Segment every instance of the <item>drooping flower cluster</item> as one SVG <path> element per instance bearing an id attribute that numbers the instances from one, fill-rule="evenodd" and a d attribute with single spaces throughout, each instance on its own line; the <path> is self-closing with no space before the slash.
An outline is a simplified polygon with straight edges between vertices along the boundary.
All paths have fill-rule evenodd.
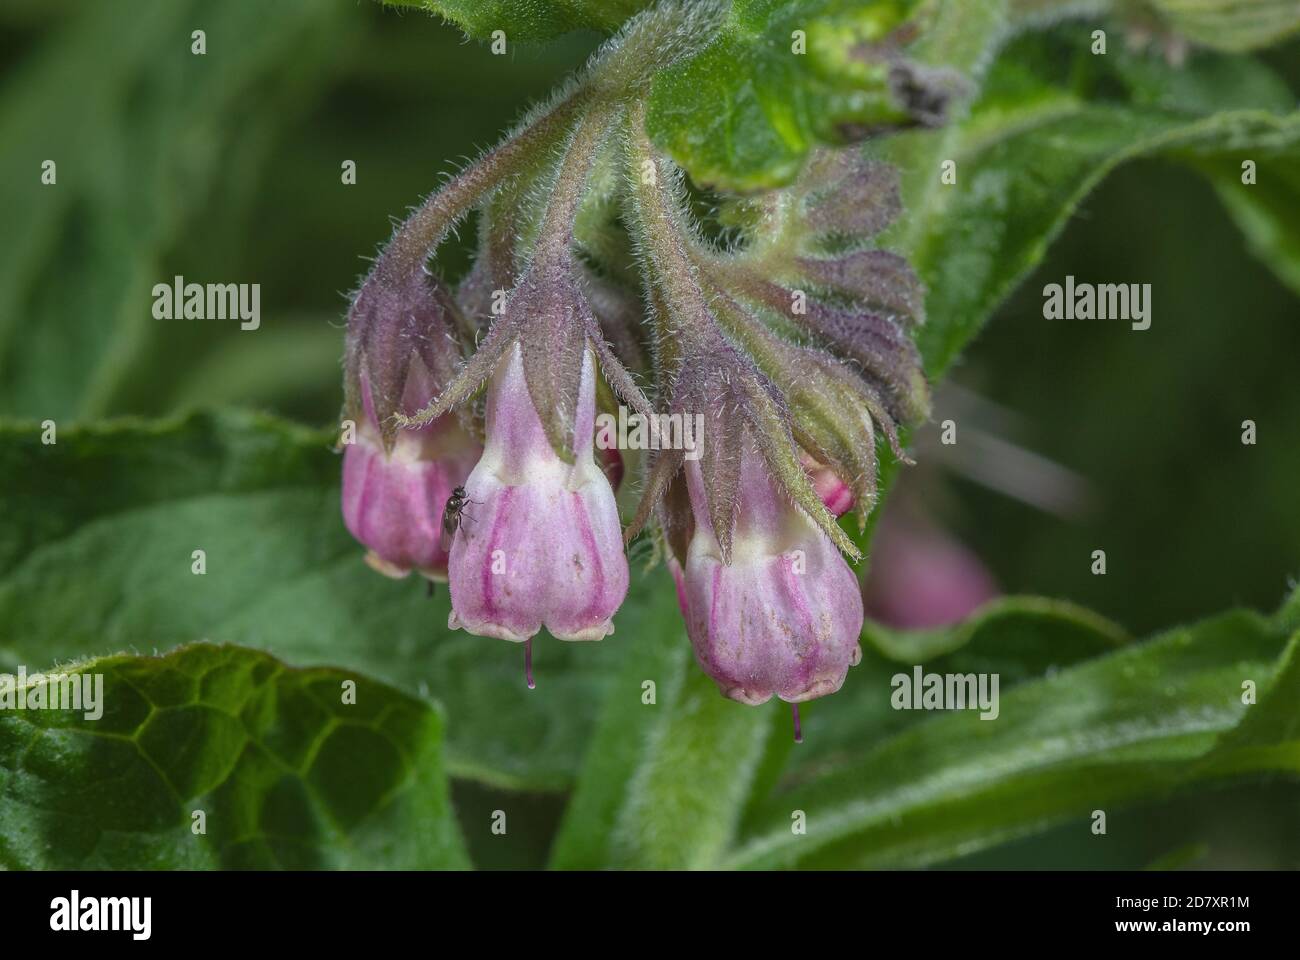
<path id="1" fill-rule="evenodd" d="M 858 578 L 846 560 L 861 553 L 837 518 L 853 509 L 863 525 L 876 497 L 878 440 L 903 458 L 896 428 L 926 415 L 929 394 L 910 332 L 922 319 L 923 290 L 907 262 L 870 242 L 899 212 L 894 171 L 851 147 L 817 153 L 790 188 L 727 202 L 748 226 L 741 242 L 724 247 L 705 239 L 691 216 L 683 176 L 647 136 L 643 80 L 657 63 L 641 54 L 658 27 L 652 13 L 633 20 L 624 37 L 599 55 L 583 81 L 432 197 L 399 230 L 356 295 L 349 314 L 345 417 L 355 424 L 355 438 L 344 441 L 343 517 L 375 568 L 397 576 L 412 570 L 450 583 L 449 627 L 523 643 L 531 687 L 531 640 L 544 628 L 561 640 L 599 640 L 612 632 L 630 580 L 624 544 L 648 529 L 677 582 L 678 597 L 697 659 L 725 696 L 750 705 L 776 696 L 794 704 L 838 690 L 858 658 L 863 606 Z M 620 404 L 654 423 L 703 422 L 702 446 L 692 452 L 670 443 L 645 452 L 596 450 L 595 416 Z M 480 254 L 453 296 L 425 264 L 456 220 L 477 213 Z M 640 501 L 623 529 L 616 496 L 626 454 L 642 475 Z M 892 104 L 892 116 L 916 103 L 932 115 L 940 90 Z"/>

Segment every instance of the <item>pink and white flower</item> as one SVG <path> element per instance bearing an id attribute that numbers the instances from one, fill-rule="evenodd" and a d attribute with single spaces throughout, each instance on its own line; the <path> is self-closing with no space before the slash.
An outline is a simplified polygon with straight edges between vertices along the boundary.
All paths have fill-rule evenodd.
<path id="1" fill-rule="evenodd" d="M 391 450 L 385 450 L 368 389 L 364 389 L 365 417 L 357 424 L 355 442 L 345 446 L 342 483 L 342 511 L 346 528 L 367 548 L 366 563 L 385 575 L 400 578 L 415 570 L 431 580 L 446 581 L 449 555 L 440 542 L 442 513 L 454 488 L 463 484 L 482 448 L 462 427 L 454 415 L 443 416 L 423 427 L 398 430 Z M 418 410 L 432 392 L 421 360 L 413 359 L 405 393 L 412 398 L 408 408 Z"/>
<path id="2" fill-rule="evenodd" d="M 699 663 L 727 697 L 749 705 L 763 703 L 774 695 L 793 704 L 837 691 L 862 654 L 857 641 L 863 624 L 863 606 L 856 576 L 833 543 L 803 511 L 794 506 L 771 477 L 760 455 L 750 446 L 741 457 L 740 503 L 729 564 L 725 563 L 705 505 L 702 476 L 697 463 L 686 463 L 686 477 L 696 525 L 677 587 L 689 635 Z"/>
<path id="3" fill-rule="evenodd" d="M 516 343 L 502 359 L 488 387 L 485 450 L 466 482 L 467 504 L 452 546 L 449 571 L 452 608 L 448 626 L 477 634 L 519 642 L 531 639 L 543 626 L 561 640 L 598 640 L 613 632 L 612 617 L 626 595 L 629 576 L 614 493 L 604 472 L 594 459 L 595 368 L 589 351 L 584 352 L 573 436 L 573 463 L 565 463 L 551 446 L 528 389 L 520 347 Z"/>

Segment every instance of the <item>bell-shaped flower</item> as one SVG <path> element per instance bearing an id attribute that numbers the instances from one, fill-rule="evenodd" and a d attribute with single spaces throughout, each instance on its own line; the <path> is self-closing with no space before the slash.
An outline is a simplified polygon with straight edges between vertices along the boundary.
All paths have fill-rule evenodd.
<path id="1" fill-rule="evenodd" d="M 481 446 L 462 428 L 455 415 L 444 416 L 423 427 L 397 431 L 391 450 L 385 449 L 378 424 L 369 411 L 373 408 L 367 401 L 367 415 L 357 424 L 355 440 L 344 448 L 342 488 L 342 513 L 347 530 L 367 548 L 366 561 L 374 570 L 399 579 L 414 570 L 432 580 L 445 581 L 449 552 L 443 547 L 441 531 L 443 511 L 454 489 L 463 484 L 479 455 Z M 430 393 L 414 385 L 407 390 L 420 397 L 414 408 L 426 402 Z M 421 373 L 407 380 L 411 385 L 428 379 Z M 423 371 L 423 366 L 417 358 L 411 365 Z"/>
<path id="2" fill-rule="evenodd" d="M 347 529 L 366 547 L 369 566 L 394 578 L 416 571 L 432 580 L 446 580 L 448 553 L 441 541 L 442 514 L 453 490 L 464 482 L 482 449 L 454 415 L 445 415 L 419 427 L 397 428 L 393 417 L 419 411 L 438 390 L 460 357 L 453 331 L 456 306 L 431 277 L 419 272 L 398 281 L 373 276 L 358 294 L 349 316 L 348 352 L 345 361 L 346 418 L 343 435 L 342 514 Z"/>
<path id="3" fill-rule="evenodd" d="M 613 632 L 612 617 L 627 593 L 629 575 L 614 494 L 609 479 L 594 459 L 595 369 L 590 350 L 583 350 L 572 435 L 571 463 L 555 452 L 529 390 L 521 344 L 513 343 L 500 361 L 488 385 L 485 449 L 465 484 L 466 498 L 452 543 L 449 576 L 452 610 L 448 625 L 476 634 L 526 642 L 544 626 L 561 640 L 597 640 Z"/>
<path id="4" fill-rule="evenodd" d="M 686 463 L 686 477 L 695 523 L 679 585 L 679 597 L 697 659 L 727 697 L 748 704 L 761 704 L 774 695 L 793 704 L 835 692 L 861 656 L 858 640 L 863 623 L 863 607 L 857 578 L 834 544 L 810 517 L 791 502 L 750 443 L 741 457 L 737 513 L 728 564 L 712 527 L 699 463 Z"/>

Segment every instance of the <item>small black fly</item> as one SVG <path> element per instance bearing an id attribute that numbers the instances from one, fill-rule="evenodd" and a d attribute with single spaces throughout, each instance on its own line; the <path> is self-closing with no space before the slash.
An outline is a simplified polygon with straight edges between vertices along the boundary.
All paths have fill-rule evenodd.
<path id="1" fill-rule="evenodd" d="M 455 535 L 459 529 L 464 518 L 474 519 L 464 511 L 465 504 L 478 502 L 469 499 L 464 486 L 456 486 L 446 502 L 443 514 L 440 546 L 445 553 L 450 551 Z"/>

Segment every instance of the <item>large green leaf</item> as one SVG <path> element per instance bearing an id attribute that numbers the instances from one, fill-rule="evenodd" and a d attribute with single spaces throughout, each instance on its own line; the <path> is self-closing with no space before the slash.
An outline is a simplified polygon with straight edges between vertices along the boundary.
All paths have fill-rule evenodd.
<path id="1" fill-rule="evenodd" d="M 902 168 L 907 212 L 885 241 L 907 253 L 928 285 L 927 321 L 918 338 L 930 374 L 941 375 L 1010 291 L 1037 263 L 1084 196 L 1117 165 L 1137 157 L 1163 155 L 1204 165 L 1210 161 L 1240 170 L 1240 160 L 1255 159 L 1273 168 L 1300 163 L 1300 120 L 1285 89 L 1266 69 L 1246 58 L 1200 52 L 1180 71 L 1155 58 L 1115 50 L 1103 57 L 1088 54 L 1084 27 L 1017 39 L 996 61 L 968 118 L 935 135 L 904 134 L 891 140 L 884 151 Z M 944 161 L 956 163 L 956 184 L 943 184 L 940 178 Z M 1261 239 L 1256 242 L 1280 249 L 1290 241 Z M 1276 179 L 1269 179 L 1269 190 L 1281 189 Z"/>
<path id="2" fill-rule="evenodd" d="M 905 96 L 890 80 L 896 62 L 875 51 L 888 35 L 916 13 L 916 0 L 734 0 L 714 42 L 698 56 L 664 70 L 655 79 L 648 104 L 647 125 L 651 137 L 702 185 L 747 192 L 781 185 L 794 178 L 809 150 L 817 144 L 846 142 L 872 132 L 919 123 L 938 100 L 956 93 L 955 78 L 920 70 L 911 77 L 912 93 Z"/>
<path id="3" fill-rule="evenodd" d="M 990 602 L 957 626 L 923 631 L 890 631 L 868 621 L 863 634 L 863 660 L 850 671 L 844 685 L 836 695 L 804 705 L 805 741 L 792 754 L 783 776 L 791 782 L 863 753 L 873 745 L 925 719 L 925 713 L 892 709 L 889 699 L 891 678 L 918 665 L 928 672 L 960 674 L 998 672 L 1001 691 L 1114 650 L 1129 639 L 1121 628 L 1093 613 L 1066 602 L 1034 597 L 1004 597 Z"/>
<path id="4" fill-rule="evenodd" d="M 1017 686 L 1001 697 L 999 718 L 983 721 L 974 711 L 938 715 L 881 743 L 851 762 L 768 797 L 758 805 L 727 864 L 734 866 L 878 867 L 928 864 L 970 852 L 1073 818 L 1088 831 L 1090 812 L 1169 793 L 1204 778 L 1247 772 L 1300 773 L 1300 741 L 1296 740 L 1294 659 L 1299 637 L 1287 647 L 1274 625 L 1252 613 L 1230 613 Z M 1243 683 L 1250 680 L 1265 694 L 1254 707 L 1243 704 Z M 792 810 L 805 812 L 808 832 L 796 835 L 790 828 Z M 1233 743 L 1238 725 L 1251 732 L 1247 743 Z"/>
<path id="5" fill-rule="evenodd" d="M 332 437 L 253 414 L 199 414 L 157 424 L 133 422 L 59 431 L 56 445 L 43 445 L 36 425 L 0 427 L 0 472 L 7 480 L 0 526 L 0 667 L 124 651 L 149 652 L 200 639 L 266 649 L 295 665 L 338 664 L 439 700 L 449 708 L 447 763 L 452 773 L 505 786 L 560 789 L 573 777 L 602 695 L 625 650 L 677 618 L 670 582 L 639 580 L 617 621 L 618 634 L 598 644 L 565 644 L 542 637 L 536 646 L 537 691 L 524 687 L 520 647 L 447 630 L 446 588 L 430 601 L 419 580 L 391 581 L 370 571 L 340 519 L 338 486 L 339 460 L 330 447 Z M 206 574 L 192 573 L 194 550 L 205 550 Z"/>
<path id="6" fill-rule="evenodd" d="M 294 670 L 260 651 L 201 644 L 183 647 L 161 658 L 114 656 L 63 668 L 63 676 L 103 681 L 96 712 L 28 708 L 0 711 L 0 867 L 33 869 L 448 868 L 469 865 L 450 804 L 442 755 L 443 721 L 433 706 L 356 675 L 335 669 Z M 30 678 L 23 692 L 28 698 L 67 688 L 62 680 Z"/>
<path id="7" fill-rule="evenodd" d="M 490 0 L 381 0 L 391 6 L 420 8 L 440 16 L 453 23 L 471 37 L 482 40 L 494 39 L 494 31 L 503 31 L 506 41 L 547 39 L 579 28 L 611 32 L 638 11 L 651 5 L 653 0 Z"/>
<path id="8" fill-rule="evenodd" d="M 323 60 L 343 21 L 343 5 L 299 0 L 265 3 L 256 0 L 104 0 L 79 7 L 72 21 L 8 78 L 0 94 L 0 203 L 10 228 L 0 232 L 0 413 L 43 418 L 94 416 L 106 411 L 131 374 L 132 362 L 149 338 L 165 335 L 167 321 L 152 319 L 152 286 L 171 279 L 163 260 L 204 200 L 272 122 L 284 124 L 284 108 L 299 92 L 295 77 Z M 210 276 L 198 265 L 188 265 L 199 282 L 257 282 L 257 277 Z M 206 31 L 207 54 L 191 53 L 191 32 Z M 42 184 L 42 163 L 56 163 L 56 183 Z M 258 336 L 234 325 L 231 336 Z M 256 116 L 247 108 L 257 98 Z"/>
<path id="9" fill-rule="evenodd" d="M 982 92 L 967 115 L 935 132 L 902 132 L 875 148 L 900 169 L 906 209 L 902 217 L 880 237 L 882 244 L 906 254 L 928 286 L 927 321 L 916 337 L 929 375 L 938 381 L 993 312 L 1037 264 L 1088 193 L 1119 164 L 1146 156 L 1166 156 L 1208 173 L 1254 249 L 1288 284 L 1300 283 L 1297 231 L 1287 201 L 1293 192 L 1290 172 L 1300 161 L 1300 119 L 1286 86 L 1269 70 L 1249 58 L 1200 52 L 1184 67 L 1175 69 L 1158 56 L 1113 49 L 1103 57 L 1089 53 L 1087 25 L 1066 25 L 1049 34 L 1025 34 L 993 57 L 1006 32 L 992 4 L 946 7 L 917 49 L 918 58 L 961 67 Z M 845 520 L 841 524 L 864 552 L 868 552 L 877 512 L 862 532 Z M 1241 162 L 1257 161 L 1259 184 L 1241 185 Z M 879 489 L 886 492 L 897 472 L 896 461 L 883 463 Z M 956 183 L 946 184 L 940 179 L 948 162 L 955 164 Z"/>

